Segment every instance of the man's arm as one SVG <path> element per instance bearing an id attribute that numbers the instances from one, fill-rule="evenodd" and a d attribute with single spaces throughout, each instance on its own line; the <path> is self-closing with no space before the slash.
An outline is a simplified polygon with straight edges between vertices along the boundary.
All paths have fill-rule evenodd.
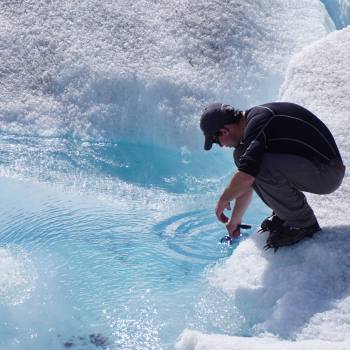
<path id="1" fill-rule="evenodd" d="M 236 199 L 234 208 L 231 216 L 231 220 L 229 221 L 234 221 L 240 223 L 241 223 L 243 216 L 245 212 L 248 207 L 252 197 L 253 190 L 251 187 L 247 192 L 240 197 Z"/>
<path id="2" fill-rule="evenodd" d="M 229 206 L 229 202 L 233 200 L 241 197 L 252 190 L 252 186 L 256 178 L 244 172 L 238 171 L 233 177 L 230 183 L 221 196 L 217 204 L 216 209 L 216 215 L 219 221 L 223 222 L 228 221 L 222 215 L 224 210 Z"/>
<path id="3" fill-rule="evenodd" d="M 248 207 L 252 197 L 253 189 L 254 188 L 249 188 L 242 196 L 237 198 L 235 202 L 235 205 L 230 220 L 226 225 L 227 230 L 230 236 L 232 236 L 233 231 L 236 229 L 239 224 L 241 224 L 243 216 L 245 212 Z M 237 236 L 239 235 L 239 231 L 238 230 Z"/>
<path id="4" fill-rule="evenodd" d="M 235 175 L 233 177 L 230 183 L 223 193 L 220 199 L 228 201 L 239 198 L 240 197 L 251 188 L 255 180 L 255 177 L 246 173 L 241 171 L 237 171 Z"/>

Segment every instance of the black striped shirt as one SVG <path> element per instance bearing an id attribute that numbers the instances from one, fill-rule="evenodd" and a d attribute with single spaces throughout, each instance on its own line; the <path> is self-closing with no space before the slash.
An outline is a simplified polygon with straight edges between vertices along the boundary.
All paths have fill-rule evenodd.
<path id="1" fill-rule="evenodd" d="M 316 161 L 328 162 L 332 159 L 341 159 L 340 153 L 333 137 L 331 133 L 324 123 L 312 113 L 306 109 L 293 103 L 275 102 L 253 107 L 245 112 L 246 125 L 243 137 L 240 144 L 235 151 L 235 158 L 238 170 L 242 171 L 256 177 L 258 173 L 264 152 L 277 153 L 286 153 L 298 155 Z M 239 159 L 236 155 L 240 154 Z"/>

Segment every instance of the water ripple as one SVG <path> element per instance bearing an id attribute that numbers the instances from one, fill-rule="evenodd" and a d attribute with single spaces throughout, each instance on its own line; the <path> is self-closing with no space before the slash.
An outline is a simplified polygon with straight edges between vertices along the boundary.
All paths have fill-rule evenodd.
<path id="1" fill-rule="evenodd" d="M 153 229 L 162 239 L 165 244 L 168 248 L 168 253 L 176 258 L 189 260 L 198 263 L 206 264 L 211 261 L 216 261 L 221 258 L 228 256 L 231 251 L 224 245 L 218 244 L 219 239 L 225 232 L 225 228 L 216 222 L 212 211 L 206 210 L 199 210 L 185 213 L 168 218 L 156 224 Z"/>

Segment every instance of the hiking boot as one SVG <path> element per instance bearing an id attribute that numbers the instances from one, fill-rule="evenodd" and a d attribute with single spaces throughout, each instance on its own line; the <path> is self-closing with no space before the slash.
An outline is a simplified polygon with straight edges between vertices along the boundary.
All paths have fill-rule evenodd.
<path id="1" fill-rule="evenodd" d="M 307 237 L 312 237 L 314 233 L 315 233 L 321 230 L 321 229 L 317 221 L 316 223 L 308 227 L 304 228 L 299 228 L 287 226 L 282 226 L 270 232 L 270 234 L 266 242 L 265 249 L 274 248 L 275 253 L 279 247 L 284 246 L 292 245 L 302 240 Z"/>
<path id="2" fill-rule="evenodd" d="M 285 222 L 281 219 L 273 212 L 271 216 L 268 217 L 264 220 L 263 221 L 260 226 L 261 228 L 259 231 L 260 233 L 268 231 L 270 232 L 277 229 L 278 228 Z"/>

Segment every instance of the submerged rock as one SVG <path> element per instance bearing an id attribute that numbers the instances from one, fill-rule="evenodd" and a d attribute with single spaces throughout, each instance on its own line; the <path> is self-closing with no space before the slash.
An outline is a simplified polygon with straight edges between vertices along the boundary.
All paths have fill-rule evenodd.
<path id="1" fill-rule="evenodd" d="M 101 335 L 103 334 L 97 333 L 93 333 L 87 336 L 73 336 L 68 339 L 68 340 L 63 342 L 62 344 L 64 348 L 69 349 L 75 349 L 73 348 L 78 347 L 80 348 L 86 346 L 93 345 L 98 349 L 108 349 L 109 340 L 108 337 Z M 58 335 L 59 338 L 62 335 Z"/>

